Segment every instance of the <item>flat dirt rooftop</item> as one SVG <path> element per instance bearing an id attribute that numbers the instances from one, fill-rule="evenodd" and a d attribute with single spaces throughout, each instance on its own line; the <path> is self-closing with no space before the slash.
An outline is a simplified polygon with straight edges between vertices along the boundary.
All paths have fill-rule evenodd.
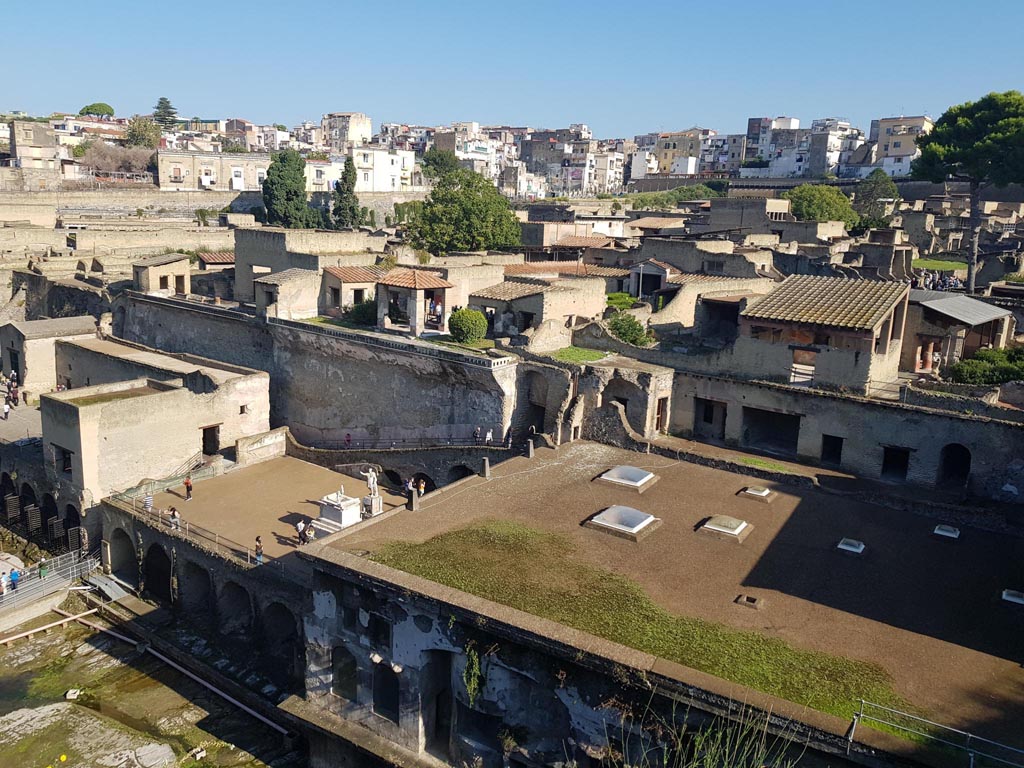
<path id="1" fill-rule="evenodd" d="M 184 375 L 199 369 L 203 370 L 212 380 L 219 384 L 244 375 L 235 371 L 219 367 L 215 361 L 191 362 L 157 352 L 138 348 L 109 339 L 86 338 L 88 339 L 76 339 L 70 342 L 76 346 L 133 362 Z"/>
<path id="2" fill-rule="evenodd" d="M 364 496 L 368 491 L 365 482 L 292 457 L 283 457 L 230 471 L 220 476 L 194 482 L 193 500 L 186 502 L 183 485 L 154 496 L 154 509 L 177 508 L 183 521 L 198 525 L 251 549 L 257 535 L 262 535 L 266 557 L 279 558 L 294 552 L 298 545 L 295 524 L 301 519 L 309 520 L 319 517 L 318 500 L 328 494 L 337 492 L 342 484 L 348 496 Z M 405 499 L 393 495 L 381 488 L 385 509 L 404 503 Z"/>
<path id="3" fill-rule="evenodd" d="M 768 504 L 735 495 L 745 486 L 772 484 L 717 470 L 584 441 L 497 464 L 490 479 L 471 478 L 426 496 L 418 512 L 404 511 L 357 527 L 329 543 L 337 549 L 358 554 L 377 551 L 391 541 L 417 543 L 485 521 L 502 520 L 561 535 L 570 545 L 568 559 L 603 569 L 635 582 L 658 607 L 676 615 L 701 619 L 783 640 L 793 647 L 874 663 L 889 673 L 896 694 L 931 719 L 1022 747 L 1024 718 L 1024 611 L 998 600 L 1003 588 L 1024 588 L 1024 540 L 963 528 L 960 542 L 938 541 L 931 533 L 938 521 L 817 491 L 778 486 L 776 498 Z M 584 519 L 611 505 L 629 505 L 662 519 L 662 525 L 638 542 L 580 526 Z M 643 493 L 592 480 L 615 465 L 634 465 L 654 472 L 660 479 Z M 755 527 L 742 544 L 695 531 L 703 519 L 722 513 L 748 521 Z M 531 574 L 541 585 L 572 583 L 556 557 L 541 574 Z M 835 550 L 843 536 L 865 541 L 866 553 L 855 557 Z M 734 603 L 740 593 L 764 599 L 758 611 Z M 502 567 L 518 572 L 515 550 L 500 558 Z"/>

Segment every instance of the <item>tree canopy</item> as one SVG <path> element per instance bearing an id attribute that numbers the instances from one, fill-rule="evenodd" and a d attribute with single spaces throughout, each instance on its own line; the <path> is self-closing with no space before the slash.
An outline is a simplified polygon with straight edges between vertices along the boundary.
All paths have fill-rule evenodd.
<path id="1" fill-rule="evenodd" d="M 342 178 L 335 182 L 333 196 L 333 214 L 335 226 L 345 228 L 359 226 L 362 222 L 361 212 L 358 199 L 355 193 L 355 189 L 357 177 L 353 158 L 350 156 L 346 158 Z"/>
<path id="2" fill-rule="evenodd" d="M 422 155 L 421 163 L 424 174 L 431 178 L 439 178 L 460 169 L 461 165 L 455 153 L 449 150 L 442 150 L 432 146 Z"/>
<path id="3" fill-rule="evenodd" d="M 309 207 L 307 200 L 304 160 L 296 150 L 286 149 L 274 156 L 263 183 L 263 198 L 268 224 L 289 228 L 311 228 L 323 225 L 321 211 Z"/>
<path id="4" fill-rule="evenodd" d="M 479 174 L 461 168 L 441 176 L 423 205 L 421 212 L 409 225 L 409 235 L 414 246 L 438 255 L 454 251 L 471 251 L 512 247 L 520 243 L 520 227 L 506 200 L 489 181 Z"/>
<path id="5" fill-rule="evenodd" d="M 843 221 L 848 228 L 856 225 L 859 219 L 851 204 L 851 200 L 836 187 L 825 185 L 804 184 L 784 193 L 782 197 L 790 200 L 792 213 L 798 220 L 809 221 Z"/>
<path id="6" fill-rule="evenodd" d="M 857 184 L 852 207 L 861 219 L 861 225 L 880 227 L 887 224 L 890 217 L 887 213 L 888 207 L 886 200 L 899 200 L 899 192 L 897 186 L 883 169 L 877 168 L 868 176 Z"/>
<path id="7" fill-rule="evenodd" d="M 134 116 L 128 122 L 125 133 L 125 145 L 130 146 L 143 147 L 154 149 L 158 147 L 161 136 L 160 127 L 151 119 L 140 116 Z"/>
<path id="8" fill-rule="evenodd" d="M 153 121 L 165 129 L 172 127 L 177 122 L 177 111 L 172 105 L 168 98 L 161 96 L 154 108 Z"/>
<path id="9" fill-rule="evenodd" d="M 970 188 L 970 221 L 971 237 L 968 262 L 968 292 L 974 292 L 981 224 L 981 190 L 991 184 L 998 186 L 1024 182 L 1024 95 L 1017 90 L 1001 93 L 991 93 L 974 102 L 969 102 L 951 107 L 937 120 L 931 132 L 916 139 L 921 155 L 913 162 L 911 171 L 914 178 L 942 182 L 950 179 L 969 182 Z"/>
<path id="10" fill-rule="evenodd" d="M 635 210 L 667 210 L 674 209 L 678 202 L 709 199 L 723 196 L 722 193 L 705 184 L 698 184 L 694 185 L 682 186 L 663 192 L 655 192 L 637 193 L 626 196 Z"/>
<path id="11" fill-rule="evenodd" d="M 96 102 L 85 106 L 77 113 L 81 116 L 106 117 L 113 117 L 115 113 L 113 108 L 109 104 L 101 102 Z"/>

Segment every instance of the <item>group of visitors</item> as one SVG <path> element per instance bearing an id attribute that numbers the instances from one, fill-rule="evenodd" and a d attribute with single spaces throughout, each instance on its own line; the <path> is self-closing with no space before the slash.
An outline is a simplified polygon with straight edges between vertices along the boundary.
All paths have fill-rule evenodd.
<path id="1" fill-rule="evenodd" d="M 295 525 L 299 545 L 305 545 L 311 543 L 315 538 L 315 530 L 312 521 L 308 521 L 304 519 L 300 519 Z M 257 537 L 261 552 L 262 552 L 262 540 Z M 258 562 L 262 562 L 262 553 L 260 558 Z"/>
<path id="2" fill-rule="evenodd" d="M 405 489 L 408 496 L 410 499 L 414 495 L 421 497 L 426 493 L 426 482 L 422 477 L 417 481 L 414 477 L 410 477 L 405 484 Z"/>
<path id="3" fill-rule="evenodd" d="M 4 388 L 6 393 L 4 398 L 3 415 L 4 420 L 8 419 L 12 407 L 17 407 L 19 402 L 19 396 L 23 397 L 26 405 L 27 403 L 27 392 L 20 391 L 18 385 L 18 378 L 17 371 L 12 369 L 9 377 L 0 372 L 0 387 Z"/>
<path id="4" fill-rule="evenodd" d="M 48 565 L 44 557 L 34 567 L 23 570 L 13 566 L 10 571 L 5 570 L 0 572 L 0 600 L 5 594 L 16 592 L 20 584 L 25 583 L 33 579 L 37 579 L 41 580 L 46 578 L 48 574 Z"/>
<path id="5" fill-rule="evenodd" d="M 487 429 L 485 433 L 482 428 L 479 426 L 475 428 L 473 435 L 474 443 L 478 445 L 483 445 L 490 446 L 494 445 L 494 433 L 492 429 Z M 512 432 L 511 427 L 506 431 L 504 442 L 505 448 L 511 448 L 512 444 Z"/>
<path id="6" fill-rule="evenodd" d="M 436 318 L 439 323 L 443 316 L 443 303 L 440 301 L 435 301 L 432 297 L 428 304 L 428 315 L 433 318 Z"/>
<path id="7" fill-rule="evenodd" d="M 912 280 L 912 288 L 919 289 L 941 291 L 955 291 L 962 290 L 964 286 L 964 282 L 954 275 L 926 270 Z"/>

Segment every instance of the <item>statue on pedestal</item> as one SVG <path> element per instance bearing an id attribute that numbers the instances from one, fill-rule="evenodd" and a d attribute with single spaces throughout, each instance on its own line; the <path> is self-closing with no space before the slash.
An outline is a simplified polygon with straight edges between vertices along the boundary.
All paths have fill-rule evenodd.
<path id="1" fill-rule="evenodd" d="M 370 496 L 375 497 L 379 495 L 378 488 L 377 474 L 375 470 L 372 466 L 368 466 L 368 471 L 366 472 L 360 471 L 359 474 L 367 478 L 367 484 Z"/>

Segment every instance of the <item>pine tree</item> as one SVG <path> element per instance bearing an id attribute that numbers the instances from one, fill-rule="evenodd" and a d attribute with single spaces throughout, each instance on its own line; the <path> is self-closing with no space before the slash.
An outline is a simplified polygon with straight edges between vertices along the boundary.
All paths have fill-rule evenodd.
<path id="1" fill-rule="evenodd" d="M 341 179 L 335 183 L 333 198 L 333 214 L 335 226 L 342 228 L 358 227 L 362 223 L 362 218 L 358 199 L 355 194 L 356 176 L 356 170 L 352 157 L 347 157 Z"/>
<path id="2" fill-rule="evenodd" d="M 167 97 L 160 97 L 154 108 L 153 120 L 164 129 L 169 129 L 177 122 L 177 112 Z"/>
<path id="3" fill-rule="evenodd" d="M 307 203 L 305 172 L 305 162 L 297 151 L 289 149 L 277 154 L 272 161 L 263 184 L 263 198 L 269 224 L 289 228 L 311 228 L 321 226 L 323 222 L 320 211 L 309 207 Z"/>

